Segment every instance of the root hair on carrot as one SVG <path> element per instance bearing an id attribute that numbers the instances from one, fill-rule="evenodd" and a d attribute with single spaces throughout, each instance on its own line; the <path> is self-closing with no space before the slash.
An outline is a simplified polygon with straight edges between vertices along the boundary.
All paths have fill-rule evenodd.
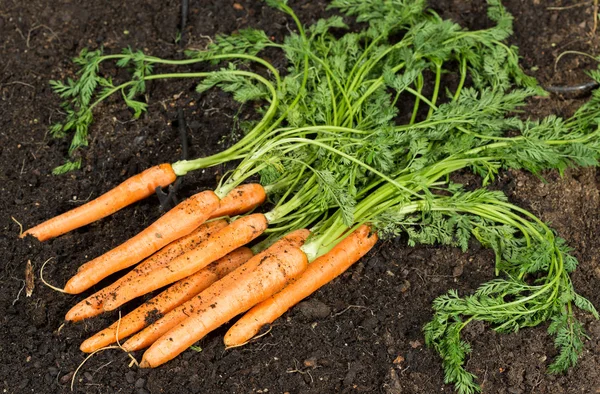
<path id="1" fill-rule="evenodd" d="M 20 229 L 19 233 L 19 237 L 21 237 L 23 233 L 23 225 L 16 219 L 12 216 L 11 215 L 11 219 L 18 225 Z"/>
<path id="2" fill-rule="evenodd" d="M 93 356 L 97 353 L 110 349 L 123 349 L 118 346 L 106 346 L 108 347 L 101 348 L 89 354 L 78 366 L 75 371 L 71 380 L 70 390 L 74 392 L 74 385 L 76 377 L 79 371 L 84 364 Z"/>
<path id="3" fill-rule="evenodd" d="M 71 380 L 71 390 L 73 392 L 75 379 L 78 372 L 83 365 L 94 355 L 104 350 L 113 349 L 119 349 L 127 353 L 127 354 L 131 359 L 129 366 L 130 368 L 134 365 L 139 366 L 138 361 L 134 358 L 132 354 L 122 347 L 119 341 L 118 335 L 122 316 L 121 315 L 121 311 L 119 311 L 119 318 L 117 323 L 116 340 L 117 346 L 107 346 L 96 350 L 89 354 L 79 365 L 75 371 Z"/>
<path id="4" fill-rule="evenodd" d="M 43 271 L 47 263 L 51 261 L 54 258 L 52 257 L 51 257 L 45 261 L 42 265 L 40 269 L 40 279 L 44 285 L 54 290 L 62 293 L 66 293 L 64 290 L 58 287 L 54 286 L 50 284 L 44 279 L 43 275 Z"/>
<path id="5" fill-rule="evenodd" d="M 261 334 L 253 337 L 246 341 L 240 344 L 231 345 L 226 347 L 225 350 L 227 350 L 235 348 L 244 346 L 251 342 L 253 342 L 265 336 L 271 332 L 273 328 L 273 325 L 269 325 L 269 326 L 268 330 Z"/>

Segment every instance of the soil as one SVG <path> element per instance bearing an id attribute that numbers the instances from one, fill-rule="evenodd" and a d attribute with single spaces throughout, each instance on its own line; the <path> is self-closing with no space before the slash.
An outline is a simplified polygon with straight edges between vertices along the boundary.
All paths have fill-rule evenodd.
<path id="1" fill-rule="evenodd" d="M 63 324 L 63 315 L 80 297 L 50 291 L 37 277 L 32 297 L 26 297 L 23 288 L 26 263 L 30 259 L 37 275 L 42 262 L 53 257 L 44 274 L 52 283 L 63 284 L 79 264 L 121 243 L 162 214 L 155 196 L 103 220 L 46 243 L 18 239 L 19 224 L 28 227 L 97 196 L 126 178 L 152 165 L 177 160 L 182 153 L 177 128 L 177 109 L 183 109 L 188 126 L 191 157 L 206 155 L 231 142 L 238 105 L 217 90 L 198 96 L 189 81 L 150 84 L 150 112 L 135 122 L 119 100 L 111 101 L 97 109 L 89 147 L 82 151 L 84 169 L 60 177 L 49 175 L 52 169 L 63 162 L 68 146 L 65 140 L 53 140 L 47 135 L 48 126 L 61 117 L 58 98 L 51 91 L 47 81 L 72 76 L 75 70 L 70 60 L 84 47 L 103 47 L 110 53 L 129 46 L 163 57 L 181 57 L 181 46 L 175 43 L 180 13 L 179 1 L 140 0 L 96 2 L 0 0 L 0 178 L 2 182 L 0 252 L 4 260 L 0 270 L 0 385 L 4 393 L 68 393 L 71 377 L 85 356 L 77 349 L 84 338 L 113 322 L 119 316 L 113 313 L 79 324 Z M 423 344 L 422 326 L 431 318 L 431 301 L 453 287 L 466 295 L 493 276 L 493 254 L 475 245 L 466 253 L 446 247 L 408 247 L 403 237 L 381 243 L 353 268 L 282 317 L 263 338 L 242 348 L 225 351 L 222 343 L 223 327 L 200 342 L 201 352 L 191 350 L 161 368 L 146 370 L 130 367 L 128 355 L 111 349 L 95 356 L 77 374 L 74 390 L 80 393 L 399 393 L 452 393 L 452 387 L 444 384 L 440 358 Z M 544 326 L 522 330 L 517 334 L 499 335 L 481 323 L 469 325 L 465 336 L 474 346 L 467 368 L 477 375 L 485 393 L 600 393 L 600 323 L 587 314 L 579 314 L 590 337 L 577 366 L 564 375 L 549 376 L 544 371 L 556 352 Z M 574 249 L 580 265 L 572 277 L 576 290 L 600 307 L 600 259 L 599 178 L 596 168 L 569 170 L 561 179 L 556 172 L 544 173 L 544 180 L 518 171 L 505 172 L 495 186 L 505 191 L 512 201 L 544 218 Z M 568 1 L 506 0 L 506 5 L 515 17 L 514 44 L 520 47 L 524 68 L 546 85 L 569 85 L 588 81 L 583 71 L 597 67 L 589 58 L 567 55 L 555 66 L 556 57 L 566 49 L 597 53 L 599 40 L 592 34 L 593 2 Z M 249 26 L 260 27 L 279 40 L 292 28 L 291 20 L 255 1 L 191 1 L 184 42 L 188 47 L 203 47 L 211 36 Z M 442 15 L 473 29 L 486 25 L 484 1 L 435 0 L 431 6 Z M 570 115 L 585 98 L 553 96 L 534 100 L 523 116 Z M 185 177 L 181 196 L 212 187 L 226 169 L 218 167 Z M 289 2 L 307 25 L 328 14 L 323 1 L 293 1 Z M 466 182 L 478 181 L 465 175 Z M 241 116 L 252 116 L 248 109 Z"/>

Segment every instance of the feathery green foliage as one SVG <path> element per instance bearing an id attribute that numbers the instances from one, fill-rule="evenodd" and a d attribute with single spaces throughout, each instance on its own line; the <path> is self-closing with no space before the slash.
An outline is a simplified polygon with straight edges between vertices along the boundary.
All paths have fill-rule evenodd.
<path id="1" fill-rule="evenodd" d="M 85 145 L 94 107 L 118 91 L 137 118 L 148 109 L 143 97 L 147 83 L 154 79 L 194 78 L 198 94 L 216 87 L 230 93 L 239 102 L 253 101 L 263 118 L 248 125 L 245 136 L 232 147 L 208 157 L 172 164 L 177 175 L 233 160 L 241 160 L 237 168 L 221 180 L 216 192 L 221 196 L 250 177 L 259 176 L 275 207 L 268 214 L 270 237 L 259 245 L 263 246 L 290 230 L 312 226 L 312 237 L 303 249 L 311 259 L 328 251 L 353 228 L 368 222 L 382 237 L 406 234 L 409 244 L 443 244 L 467 250 L 473 239 L 494 251 L 496 279 L 482 285 L 475 293 L 461 297 L 455 290 L 435 300 L 433 320 L 424 327 L 426 342 L 441 354 L 446 382 L 454 384 L 460 394 L 480 392 L 475 376 L 463 367 L 471 348 L 461 337 L 461 330 L 472 321 L 483 321 L 499 332 L 512 332 L 551 320 L 549 330 L 560 353 L 547 370 L 556 374 L 574 365 L 583 347 L 585 333 L 573 314 L 572 305 L 599 317 L 593 305 L 575 292 L 568 274 L 578 265 L 564 241 L 532 214 L 509 203 L 501 192 L 482 189 L 468 192 L 448 180 L 455 171 L 472 170 L 489 185 L 503 168 L 523 169 L 538 175 L 547 168 L 562 172 L 572 166 L 597 166 L 600 155 L 600 92 L 568 120 L 552 116 L 540 120 L 522 119 L 519 114 L 529 98 L 543 93 L 534 79 L 520 69 L 517 48 L 503 42 L 512 32 L 512 17 L 497 0 L 488 0 L 488 17 L 496 24 L 485 30 L 469 31 L 425 8 L 425 0 L 332 0 L 330 8 L 367 25 L 363 30 L 350 32 L 342 16 L 331 16 L 305 28 L 284 0 L 267 0 L 267 4 L 292 17 L 298 28 L 278 44 L 260 30 L 246 29 L 232 35 L 220 35 L 203 50 L 188 51 L 184 60 L 166 60 L 128 49 L 117 55 L 102 55 L 102 50 L 82 52 L 75 62 L 81 67 L 78 80 L 52 81 L 53 88 L 65 101 L 66 121 L 52 127 L 52 135 L 61 136 L 74 132 L 69 156 Z M 101 62 L 112 60 L 130 72 L 130 80 L 117 84 L 100 73 Z M 286 76 L 258 55 L 266 47 L 279 48 L 287 58 Z M 215 71 L 155 73 L 157 67 L 184 67 L 200 61 L 221 66 Z M 72 161 L 58 168 L 62 172 L 80 167 L 81 160 Z M 253 71 L 255 67 L 268 70 L 266 74 Z"/>

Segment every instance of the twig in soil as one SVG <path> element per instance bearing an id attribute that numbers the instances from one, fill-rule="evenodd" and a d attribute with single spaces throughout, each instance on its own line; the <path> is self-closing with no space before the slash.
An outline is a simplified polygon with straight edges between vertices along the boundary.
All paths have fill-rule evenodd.
<path id="1" fill-rule="evenodd" d="M 35 279 L 33 268 L 33 265 L 31 264 L 31 260 L 28 260 L 26 265 L 25 272 L 25 284 L 26 296 L 30 298 L 32 294 L 35 286 L 34 278 Z"/>
<path id="2" fill-rule="evenodd" d="M 23 233 L 23 225 L 12 216 L 11 215 L 11 219 L 18 225 L 20 229 L 19 235 L 20 237 Z"/>
<path id="3" fill-rule="evenodd" d="M 21 85 L 35 89 L 35 86 L 32 85 L 21 81 L 11 81 L 13 82 L 3 83 L 5 84 L 0 84 L 0 87 L 8 86 L 13 85 Z"/>
<path id="4" fill-rule="evenodd" d="M 104 368 L 112 363 L 113 363 L 114 360 L 112 360 L 102 365 L 94 371 L 94 375 L 95 374 L 103 368 Z"/>
<path id="5" fill-rule="evenodd" d="M 592 1 L 584 1 L 586 2 L 577 3 L 572 5 L 566 6 L 552 6 L 545 8 L 548 10 L 556 11 L 560 11 L 567 10 L 575 8 L 589 5 Z"/>
<path id="6" fill-rule="evenodd" d="M 52 29 L 45 25 L 39 25 L 32 27 L 28 32 L 26 40 L 26 44 L 27 48 L 30 48 L 29 42 L 30 44 L 31 33 L 36 30 L 40 28 L 44 28 L 48 30 L 52 35 L 53 36 L 60 42 L 60 40 L 58 36 Z"/>
<path id="7" fill-rule="evenodd" d="M 295 369 L 293 370 L 286 370 L 286 373 L 299 373 L 303 375 L 306 374 L 308 374 L 311 380 L 311 383 L 314 383 L 314 380 L 311 374 L 310 375 L 310 371 L 303 371 L 298 369 L 298 361 L 294 358 Z"/>
<path id="8" fill-rule="evenodd" d="M 13 300 L 12 305 L 14 306 L 19 299 L 20 299 L 20 295 L 25 288 L 26 287 L 25 282 L 24 280 L 18 279 L 17 279 L 23 283 L 22 286 L 18 292 L 16 298 Z M 17 278 L 13 278 L 15 279 Z"/>
<path id="9" fill-rule="evenodd" d="M 43 275 L 43 271 L 47 263 L 53 259 L 51 256 L 50 258 L 43 263 L 41 268 L 40 269 L 40 280 L 48 287 L 54 290 L 63 293 L 67 293 L 62 289 L 57 287 L 50 284 L 44 279 Z"/>
<path id="10" fill-rule="evenodd" d="M 350 305 L 341 311 L 333 315 L 334 318 L 343 314 L 349 310 L 353 308 L 362 309 L 366 309 L 370 311 L 372 316 L 374 316 L 374 314 L 373 310 L 369 308 L 364 306 L 354 305 Z"/>
<path id="11" fill-rule="evenodd" d="M 67 200 L 68 203 L 75 204 L 80 204 L 88 202 L 93 194 L 93 190 L 86 199 L 82 200 Z"/>
<path id="12" fill-rule="evenodd" d="M 20 171 L 19 178 L 19 180 L 24 173 L 25 163 L 26 159 L 23 159 L 22 166 Z"/>

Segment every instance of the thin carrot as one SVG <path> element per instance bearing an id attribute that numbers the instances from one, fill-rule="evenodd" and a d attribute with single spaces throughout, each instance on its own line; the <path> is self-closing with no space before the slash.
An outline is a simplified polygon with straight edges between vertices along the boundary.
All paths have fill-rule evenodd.
<path id="1" fill-rule="evenodd" d="M 122 345 L 127 351 L 133 351 L 148 347 L 164 334 L 181 322 L 187 318 L 192 310 L 197 310 L 204 301 L 206 294 L 201 294 L 186 303 L 176 308 L 131 338 Z M 213 285 L 207 290 L 216 293 L 222 292 L 227 286 L 236 286 L 239 280 L 258 265 L 267 256 L 267 252 L 271 253 L 284 250 L 285 248 L 302 246 L 309 234 L 308 230 L 302 229 L 289 233 L 266 250 L 258 254 L 241 267 Z"/>
<path id="2" fill-rule="evenodd" d="M 137 263 L 173 241 L 190 233 L 209 218 L 211 214 L 218 207 L 219 199 L 213 191 L 205 191 L 194 195 L 176 206 L 140 233 L 119 246 L 99 257 L 81 266 L 77 274 L 68 281 L 64 289 L 68 293 L 75 294 L 80 293 L 111 274 Z"/>
<path id="3" fill-rule="evenodd" d="M 236 216 L 248 212 L 261 205 L 266 199 L 266 193 L 263 187 L 259 184 L 243 184 L 233 189 L 221 200 L 218 208 L 212 213 L 211 217 L 215 218 L 223 216 Z"/>
<path id="4" fill-rule="evenodd" d="M 103 307 L 105 311 L 113 310 L 132 299 L 167 285 L 191 275 L 237 248 L 246 244 L 262 234 L 267 227 L 267 220 L 263 214 L 254 214 L 239 218 L 226 227 L 217 232 L 196 248 L 176 258 L 167 265 L 141 275 L 128 275 L 128 279 L 120 284 L 119 288 L 104 302 Z"/>
<path id="5" fill-rule="evenodd" d="M 250 259 L 254 255 L 248 247 L 241 247 L 232 252 L 193 275 L 176 283 L 152 299 L 146 302 L 117 322 L 84 341 L 79 348 L 84 352 L 89 353 L 118 341 L 139 331 L 149 324 L 154 319 L 158 319 L 171 310 L 187 301 Z"/>
<path id="6" fill-rule="evenodd" d="M 370 231 L 369 226 L 363 225 L 339 243 L 333 249 L 310 264 L 306 271 L 295 281 L 278 293 L 252 308 L 229 329 L 224 338 L 224 342 L 227 347 L 241 345 L 256 335 L 263 326 L 271 323 L 292 307 L 324 285 L 345 271 L 371 249 L 377 241 L 378 237 Z"/>
<path id="7" fill-rule="evenodd" d="M 260 261 L 253 269 L 245 270 L 246 264 L 250 266 L 254 264 L 256 258 L 251 259 L 244 265 L 197 296 L 203 300 L 200 306 L 191 312 L 190 316 L 157 340 L 145 353 L 140 364 L 141 368 L 155 367 L 170 360 L 185 350 L 194 343 L 235 316 L 247 310 L 281 289 L 291 280 L 297 277 L 306 269 L 308 262 L 306 255 L 301 249 L 288 245 L 273 251 L 268 250 L 264 257 L 256 259 Z M 215 285 L 222 281 L 227 282 L 230 276 L 243 271 L 245 275 L 239 275 L 235 282 L 222 288 Z"/>
<path id="8" fill-rule="evenodd" d="M 175 258 L 196 247 L 202 242 L 206 240 L 212 234 L 229 225 L 225 220 L 215 220 L 201 225 L 193 232 L 166 246 L 148 258 L 128 274 L 131 275 L 144 273 L 161 266 L 164 266 Z M 66 315 L 65 319 L 69 321 L 78 321 L 95 316 L 104 312 L 102 305 L 105 299 L 110 296 L 124 279 L 122 278 L 83 300 L 73 307 Z"/>
<path id="9" fill-rule="evenodd" d="M 170 164 L 162 164 L 150 168 L 128 179 L 110 191 L 89 202 L 46 221 L 24 232 L 21 236 L 32 235 L 40 241 L 44 241 L 58 236 L 103 218 L 133 203 L 149 196 L 155 191 L 156 187 L 164 187 L 175 181 L 176 176 Z"/>

